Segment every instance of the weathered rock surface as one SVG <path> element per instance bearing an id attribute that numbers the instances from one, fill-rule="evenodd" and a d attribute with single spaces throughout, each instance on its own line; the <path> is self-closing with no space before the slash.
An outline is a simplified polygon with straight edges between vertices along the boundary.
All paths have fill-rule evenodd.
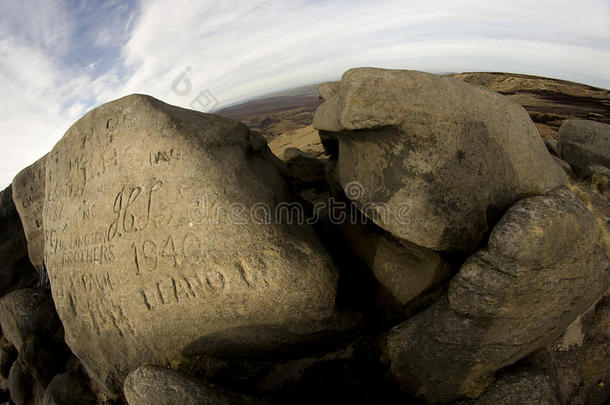
<path id="1" fill-rule="evenodd" d="M 22 346 L 27 339 L 32 336 L 49 337 L 53 336 L 61 326 L 60 322 L 57 316 L 53 302 L 50 296 L 35 289 L 25 289 L 12 292 L 8 294 L 0 299 L 0 322 L 5 337 L 10 342 L 20 351 Z"/>
<path id="2" fill-rule="evenodd" d="M 494 372 L 551 343 L 561 335 L 565 328 L 605 293 L 609 282 L 608 257 L 604 249 L 601 231 L 593 215 L 569 190 L 562 188 L 546 195 L 524 199 L 511 207 L 492 231 L 487 247 L 471 256 L 451 282 L 447 297 L 389 332 L 383 344 L 384 360 L 388 363 L 392 377 L 414 394 L 432 401 L 449 401 L 461 397 L 478 397 L 492 381 Z"/>
<path id="3" fill-rule="evenodd" d="M 0 192 L 0 235 L 0 297 L 11 291 L 32 285 L 36 280 L 36 274 L 28 258 L 26 244 L 26 240 L 19 216 L 12 198 L 12 185 Z"/>
<path id="4" fill-rule="evenodd" d="M 44 233 L 42 220 L 45 184 L 45 156 L 23 170 L 14 178 L 12 186 L 12 197 L 22 222 L 27 242 L 27 249 L 30 260 L 40 274 L 43 270 L 44 248 Z"/>
<path id="5" fill-rule="evenodd" d="M 339 154 L 336 169 L 337 180 L 345 188 L 354 181 L 362 184 L 364 193 L 357 202 L 361 208 L 366 203 L 384 204 L 384 209 L 392 213 L 409 208 L 409 221 L 393 219 L 385 221 L 383 215 L 371 218 L 380 226 L 397 236 L 424 247 L 440 250 L 459 250 L 470 251 L 476 247 L 496 212 L 503 210 L 523 196 L 543 193 L 567 182 L 566 176 L 547 151 L 534 125 L 523 108 L 501 95 L 451 78 L 411 71 L 360 68 L 347 71 L 343 76 L 338 93 L 328 98 L 317 110 L 313 126 L 324 134 L 335 133 L 339 143 Z"/>
<path id="6" fill-rule="evenodd" d="M 568 162 L 578 174 L 589 166 L 598 165 L 604 166 L 610 169 L 610 125 L 594 121 L 586 120 L 566 120 L 559 129 L 559 136 L 558 147 L 561 158 Z"/>
<path id="7" fill-rule="evenodd" d="M 552 378 L 544 372 L 534 369 L 525 369 L 503 374 L 479 399 L 470 401 L 463 401 L 456 405 L 519 405 L 526 404 L 549 405 L 560 405 L 562 403 L 557 393 L 555 384 Z"/>
<path id="8" fill-rule="evenodd" d="M 125 380 L 124 392 L 129 405 L 199 405 L 265 404 L 265 401 L 226 391 L 220 388 L 197 381 L 181 373 L 168 369 L 150 366 L 143 366 L 130 373 Z"/>
<path id="9" fill-rule="evenodd" d="M 534 362 L 547 369 L 548 373 L 556 378 L 564 403 L 570 404 L 577 404 L 600 405 L 608 403 L 610 399 L 610 293 L 604 296 L 595 306 L 574 321 L 562 336 L 553 344 L 534 356 Z"/>
<path id="10" fill-rule="evenodd" d="M 309 226 L 260 221 L 287 199 L 285 183 L 270 160 L 270 153 L 263 139 L 239 123 L 220 117 L 170 106 L 148 96 L 132 95 L 96 108 L 74 124 L 47 157 L 44 217 L 45 236 L 45 258 L 55 303 L 65 329 L 67 343 L 93 377 L 106 384 L 110 392 L 117 393 L 126 374 L 143 364 L 165 364 L 182 356 L 246 354 L 299 341 L 335 328 L 335 299 L 338 271 Z"/>

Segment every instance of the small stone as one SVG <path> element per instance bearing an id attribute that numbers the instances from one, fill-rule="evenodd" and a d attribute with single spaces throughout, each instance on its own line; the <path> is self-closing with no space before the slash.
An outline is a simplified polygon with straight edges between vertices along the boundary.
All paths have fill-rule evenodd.
<path id="1" fill-rule="evenodd" d="M 266 404 L 266 401 L 224 390 L 213 385 L 200 382 L 184 374 L 172 370 L 150 366 L 143 366 L 134 371 L 127 376 L 124 386 L 124 392 L 129 405 L 196 405 L 207 404 L 211 405 L 252 404 Z"/>

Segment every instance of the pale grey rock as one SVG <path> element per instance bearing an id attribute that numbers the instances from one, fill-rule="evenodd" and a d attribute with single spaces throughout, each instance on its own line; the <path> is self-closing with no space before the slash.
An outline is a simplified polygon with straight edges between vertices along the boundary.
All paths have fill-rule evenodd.
<path id="1" fill-rule="evenodd" d="M 344 189 L 357 181 L 363 188 L 363 194 L 356 202 L 361 208 L 366 204 L 383 204 L 384 210 L 394 214 L 397 218 L 384 219 L 384 215 L 370 216 L 378 225 L 395 235 L 418 245 L 436 250 L 451 251 L 455 250 L 472 251 L 478 244 L 490 224 L 494 222 L 493 213 L 503 210 L 523 196 L 541 194 L 567 182 L 567 176 L 547 152 L 535 126 L 523 108 L 500 94 L 447 77 L 412 71 L 359 68 L 349 70 L 344 74 L 337 93 L 329 97 L 317 110 L 314 119 L 314 128 L 319 129 L 323 142 L 333 132 L 339 143 L 336 177 Z M 399 218 L 397 212 L 408 210 L 408 218 Z"/>
<path id="2" fill-rule="evenodd" d="M 27 249 L 30 260 L 39 273 L 43 273 L 44 246 L 43 211 L 45 187 L 45 156 L 30 166 L 22 170 L 14 179 L 12 185 L 12 195 L 23 226 L 27 243 Z"/>
<path id="3" fill-rule="evenodd" d="M 288 199 L 285 182 L 274 165 L 264 139 L 240 123 L 221 117 L 175 107 L 144 95 L 131 95 L 96 108 L 76 122 L 48 155 L 46 163 L 46 188 L 44 214 L 45 258 L 54 300 L 65 329 L 66 341 L 93 379 L 105 385 L 109 395 L 117 395 L 127 374 L 143 364 L 165 365 L 172 361 L 199 355 L 247 355 L 304 342 L 338 328 L 335 305 L 338 270 L 309 226 L 263 221 Z"/>
<path id="4" fill-rule="evenodd" d="M 565 120 L 559 130 L 558 135 L 559 139 L 558 144 L 559 153 L 560 157 L 569 163 L 579 175 L 581 171 L 590 166 L 600 165 L 610 169 L 610 125 L 594 121 L 584 120 Z"/>
<path id="5" fill-rule="evenodd" d="M 230 392 L 210 384 L 205 384 L 191 378 L 184 374 L 168 369 L 150 366 L 142 366 L 128 375 L 125 381 L 124 392 L 129 405 L 200 405 L 265 404 L 265 401 L 244 395 Z"/>
<path id="6" fill-rule="evenodd" d="M 494 372 L 555 341 L 571 323 L 603 295 L 608 287 L 610 272 L 602 234 L 594 216 L 569 190 L 562 188 L 546 195 L 524 199 L 512 206 L 493 230 L 487 247 L 472 255 L 451 282 L 447 298 L 442 299 L 426 310 L 393 329 L 386 335 L 383 345 L 383 355 L 393 378 L 408 391 L 429 401 L 447 402 L 462 397 L 477 398 L 493 380 Z"/>

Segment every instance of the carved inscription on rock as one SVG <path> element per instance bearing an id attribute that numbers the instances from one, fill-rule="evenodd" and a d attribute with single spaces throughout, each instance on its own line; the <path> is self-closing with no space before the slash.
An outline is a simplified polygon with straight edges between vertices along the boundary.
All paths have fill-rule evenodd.
<path id="1" fill-rule="evenodd" d="M 45 192 L 45 166 L 46 156 L 23 170 L 15 177 L 12 188 L 13 194 L 13 198 L 23 226 L 27 241 L 28 254 L 31 262 L 39 271 L 43 270 L 44 245 L 43 222 L 43 212 Z"/>
<path id="2" fill-rule="evenodd" d="M 125 374 L 142 364 L 161 364 L 179 357 L 194 346 L 201 352 L 214 352 L 235 341 L 243 348 L 257 350 L 303 335 L 317 334 L 333 322 L 337 273 L 332 261 L 310 229 L 299 225 L 239 223 L 227 221 L 227 210 L 219 210 L 219 221 L 199 222 L 192 220 L 193 207 L 204 202 L 228 206 L 236 202 L 247 207 L 262 203 L 272 207 L 286 198 L 285 183 L 275 168 L 260 152 L 253 151 L 247 127 L 228 119 L 169 106 L 149 97 L 132 95 L 93 110 L 73 125 L 47 158 L 44 222 L 45 253 L 54 298 L 65 327 L 67 342 L 90 372 L 108 387 L 110 393 L 118 392 Z M 261 337 L 260 328 L 274 330 Z"/>

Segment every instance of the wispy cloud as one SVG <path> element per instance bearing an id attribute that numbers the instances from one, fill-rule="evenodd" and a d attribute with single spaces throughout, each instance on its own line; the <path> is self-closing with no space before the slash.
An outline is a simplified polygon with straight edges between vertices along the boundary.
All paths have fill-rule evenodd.
<path id="1" fill-rule="evenodd" d="M 102 2 L 45 0 L 37 2 L 12 2 L 0 18 L 0 87 L 3 93 L 0 115 L 3 147 L 0 151 L 0 184 L 7 184 L 17 171 L 47 151 L 78 116 L 93 106 L 132 92 L 147 93 L 171 103 L 188 107 L 199 91 L 208 90 L 223 104 L 299 85 L 337 77 L 348 68 L 362 65 L 415 69 L 437 72 L 458 71 L 509 71 L 563 78 L 608 88 L 610 82 L 610 7 L 606 0 L 590 0 L 585 7 L 570 1 L 502 1 L 378 0 L 374 2 L 362 0 L 299 0 L 288 2 L 261 0 L 246 2 L 235 0 L 216 1 L 146 0 L 138 4 L 115 0 Z M 172 92 L 171 83 L 186 68 L 194 90 L 184 97 Z"/>

